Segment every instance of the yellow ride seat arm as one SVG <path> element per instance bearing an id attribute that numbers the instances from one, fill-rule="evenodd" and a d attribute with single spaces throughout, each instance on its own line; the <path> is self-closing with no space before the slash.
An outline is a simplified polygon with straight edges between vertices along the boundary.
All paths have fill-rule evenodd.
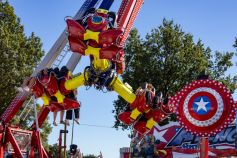
<path id="1" fill-rule="evenodd" d="M 149 130 L 150 129 L 154 126 L 156 125 L 154 124 L 158 123 L 152 118 L 151 118 L 147 121 L 146 126 Z"/>
<path id="2" fill-rule="evenodd" d="M 51 99 L 44 93 L 40 98 L 42 99 L 44 106 L 50 105 L 49 104 Z"/>
<path id="3" fill-rule="evenodd" d="M 133 110 L 132 111 L 130 117 L 134 120 L 138 119 L 136 118 L 142 113 L 136 108 Z"/>
<path id="4" fill-rule="evenodd" d="M 59 103 L 63 103 L 65 96 L 59 91 L 57 91 L 54 95 L 57 99 L 58 104 Z"/>
<path id="5" fill-rule="evenodd" d="M 111 85 L 110 85 L 113 89 L 116 92 L 124 99 L 129 103 L 133 103 L 136 98 L 136 95 L 124 84 L 123 84 L 121 80 L 116 76 L 111 83 Z"/>
<path id="6" fill-rule="evenodd" d="M 93 62 L 92 62 L 95 69 L 100 69 L 98 70 L 105 71 L 110 65 L 110 64 L 109 60 L 105 59 L 100 59 L 100 49 L 102 48 L 96 48 L 89 46 L 88 47 L 85 51 L 85 55 L 92 55 L 94 59 L 93 58 Z"/>
<path id="7" fill-rule="evenodd" d="M 100 32 L 95 32 L 87 29 L 84 35 L 84 40 L 89 40 L 90 39 L 95 40 L 98 44 L 99 42 L 99 36 Z"/>
<path id="8" fill-rule="evenodd" d="M 86 78 L 87 79 L 88 79 L 88 75 L 87 72 L 85 72 L 83 73 L 78 76 L 74 77 L 71 79 L 66 81 L 65 84 L 66 85 L 64 85 L 67 90 L 73 90 L 80 86 L 84 85 L 85 81 L 84 75 Z"/>
<path id="9" fill-rule="evenodd" d="M 99 59 L 100 57 L 100 49 L 102 48 L 95 48 L 91 46 L 88 46 L 86 50 L 85 51 L 85 55 L 93 55 L 94 58 Z"/>
<path id="10" fill-rule="evenodd" d="M 109 11 L 108 10 L 99 8 L 99 9 L 96 10 L 97 13 L 108 14 Z"/>

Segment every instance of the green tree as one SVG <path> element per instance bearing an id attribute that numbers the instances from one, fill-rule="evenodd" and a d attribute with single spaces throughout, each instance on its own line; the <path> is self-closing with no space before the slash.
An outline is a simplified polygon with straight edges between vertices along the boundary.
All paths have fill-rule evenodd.
<path id="1" fill-rule="evenodd" d="M 52 156 L 54 158 L 58 157 L 58 144 L 52 144 L 54 145 L 49 145 L 49 151 L 48 149 L 50 156 Z"/>
<path id="2" fill-rule="evenodd" d="M 49 145 L 49 152 L 50 156 L 54 157 L 52 158 L 58 157 L 58 144 L 52 144 L 54 145 Z M 88 155 L 83 156 L 83 158 L 95 158 L 98 157 L 92 154 L 88 154 Z M 68 149 L 67 151 L 67 157 L 69 158 L 70 157 L 70 153 L 69 155 L 70 151 Z M 61 154 L 62 156 L 64 152 L 63 153 L 63 148 Z"/>
<path id="3" fill-rule="evenodd" d="M 234 65 L 231 60 L 235 53 L 231 52 L 217 52 L 213 53 L 209 47 L 205 47 L 201 40 L 195 42 L 192 35 L 183 31 L 180 26 L 171 21 L 164 19 L 162 25 L 152 30 L 151 33 L 146 35 L 145 39 L 141 39 L 136 29 L 132 30 L 126 44 L 125 53 L 126 51 L 126 65 L 127 67 L 125 72 L 122 76 L 124 82 L 128 82 L 133 88 L 138 88 L 142 83 L 147 82 L 152 83 L 155 87 L 157 91 L 162 92 L 164 96 L 169 95 L 173 95 L 185 85 L 189 82 L 196 79 L 201 74 L 205 72 L 209 74 L 211 78 L 219 80 L 225 83 L 233 93 L 234 89 L 234 86 L 237 80 L 236 76 L 233 77 L 226 75 L 227 69 Z M 123 128 L 127 128 L 117 118 L 118 114 L 126 109 L 127 104 L 120 96 L 114 103 L 115 110 L 113 110 L 116 119 L 114 127 L 122 126 Z"/>
<path id="4" fill-rule="evenodd" d="M 235 42 L 233 46 L 236 48 L 237 48 L 237 38 L 235 38 Z"/>
<path id="5" fill-rule="evenodd" d="M 41 138 L 43 145 L 46 150 L 49 150 L 48 138 L 50 133 L 52 132 L 52 127 L 50 123 L 49 124 L 49 119 L 47 118 L 42 126 Z"/>
<path id="6" fill-rule="evenodd" d="M 37 65 L 44 53 L 42 50 L 42 44 L 39 38 L 32 33 L 28 38 L 24 33 L 24 27 L 20 24 L 20 20 L 14 13 L 14 9 L 10 6 L 8 2 L 0 2 L 0 11 L 1 15 L 0 26 L 0 72 L 0 80 L 2 81 L 0 85 L 1 94 L 0 99 L 0 114 L 4 112 L 5 109 L 9 104 L 16 94 L 15 88 L 21 85 L 24 78 L 32 73 L 33 69 Z"/>
<path id="7" fill-rule="evenodd" d="M 21 25 L 20 20 L 15 14 L 13 7 L 10 6 L 8 2 L 0 2 L 0 64 L 0 89 L 1 93 L 0 98 L 0 116 L 6 108 L 10 103 L 15 96 L 17 92 L 15 87 L 19 87 L 22 83 L 24 78 L 32 74 L 33 70 L 39 62 L 44 53 L 42 49 L 42 44 L 39 37 L 35 36 L 33 32 L 28 38 L 25 34 L 23 25 Z M 29 112 L 29 116 L 24 120 L 21 118 L 15 117 L 14 122 L 20 124 L 22 128 L 26 129 L 30 127 L 34 119 L 33 107 Z M 48 136 L 52 129 L 47 120 L 42 129 L 42 141 L 47 149 Z"/>
<path id="8" fill-rule="evenodd" d="M 236 57 L 237 55 L 237 36 L 235 39 L 235 42 L 233 46 L 236 50 Z M 236 64 L 237 66 L 237 61 Z"/>

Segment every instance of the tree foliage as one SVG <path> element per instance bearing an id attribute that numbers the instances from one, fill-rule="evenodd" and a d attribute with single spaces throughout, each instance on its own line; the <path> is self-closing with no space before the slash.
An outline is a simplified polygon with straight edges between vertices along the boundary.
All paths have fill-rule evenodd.
<path id="1" fill-rule="evenodd" d="M 20 86 L 24 78 L 32 73 L 33 69 L 37 65 L 44 53 L 42 50 L 42 44 L 39 38 L 32 33 L 28 38 L 24 32 L 24 27 L 20 24 L 20 20 L 14 13 L 14 9 L 10 6 L 8 2 L 0 2 L 0 40 L 0 78 L 1 82 L 0 87 L 1 94 L 0 99 L 0 113 L 1 115 L 14 97 L 15 97 L 16 93 L 15 87 Z"/>
<path id="2" fill-rule="evenodd" d="M 33 71 L 33 68 L 37 65 L 44 53 L 42 49 L 42 44 L 39 37 L 35 36 L 33 32 L 28 38 L 25 34 L 23 25 L 21 25 L 20 20 L 15 14 L 13 7 L 10 6 L 8 2 L 0 2 L 0 75 L 0 89 L 1 93 L 0 98 L 0 116 L 6 108 L 10 103 L 16 94 L 16 87 L 21 86 L 23 80 L 26 76 L 30 76 Z M 12 123 L 18 124 L 24 129 L 28 129 L 32 124 L 35 118 L 33 108 L 27 108 L 28 117 L 26 119 L 15 117 Z M 43 126 L 41 135 L 42 141 L 45 147 L 48 148 L 48 136 L 51 132 L 52 129 L 50 125 L 47 120 Z M 40 108 L 38 105 L 38 110 Z"/>
<path id="3" fill-rule="evenodd" d="M 59 150 L 58 144 L 52 144 L 54 145 L 49 145 L 49 149 L 48 152 L 49 150 L 48 154 L 49 153 L 51 157 L 55 158 L 58 157 L 58 152 L 59 154 L 58 148 Z M 84 158 L 95 158 L 99 157 L 92 154 L 88 154 L 84 156 L 82 153 L 83 157 Z M 67 153 L 66 157 L 69 158 L 71 157 L 69 153 L 71 152 L 68 150 L 67 149 Z M 61 154 L 62 156 L 60 157 L 63 157 L 64 151 L 63 150 L 65 149 L 62 149 Z"/>
<path id="4" fill-rule="evenodd" d="M 142 83 L 147 82 L 152 83 L 155 87 L 157 91 L 162 92 L 164 96 L 169 95 L 173 95 L 185 85 L 189 82 L 196 79 L 201 74 L 205 73 L 209 74 L 212 79 L 216 79 L 223 82 L 229 87 L 232 92 L 234 91 L 234 86 L 237 80 L 237 76 L 226 75 L 227 69 L 234 65 L 231 60 L 235 53 L 231 52 L 215 52 L 213 53 L 209 47 L 205 47 L 201 40 L 195 42 L 192 35 L 183 31 L 180 25 L 174 24 L 174 22 L 164 19 L 162 25 L 154 29 L 150 33 L 146 35 L 145 39 L 141 39 L 136 29 L 132 30 L 126 44 L 125 53 L 126 51 L 126 65 L 127 67 L 125 72 L 122 76 L 124 82 L 128 82 L 133 88 L 138 88 Z M 120 96 L 114 103 L 115 110 L 113 110 L 116 119 L 115 123 L 115 127 L 122 126 L 123 128 L 127 128 L 117 118 L 118 114 L 126 109 L 127 104 Z"/>
<path id="5" fill-rule="evenodd" d="M 58 148 L 58 144 L 52 144 L 54 145 L 49 145 L 49 151 L 48 149 L 50 156 L 54 158 L 55 156 L 55 158 L 58 157 L 58 151 L 59 153 Z"/>
<path id="6" fill-rule="evenodd" d="M 235 38 L 235 42 L 233 46 L 233 47 L 237 48 L 237 38 Z"/>
<path id="7" fill-rule="evenodd" d="M 237 55 L 237 36 L 235 39 L 235 42 L 233 46 L 236 50 L 236 57 Z M 236 65 L 237 67 L 237 62 L 235 63 Z"/>

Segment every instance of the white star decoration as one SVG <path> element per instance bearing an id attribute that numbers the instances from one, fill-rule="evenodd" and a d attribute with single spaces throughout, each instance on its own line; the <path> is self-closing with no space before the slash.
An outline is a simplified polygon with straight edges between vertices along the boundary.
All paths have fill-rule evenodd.
<path id="1" fill-rule="evenodd" d="M 154 130 L 153 136 L 154 135 L 157 140 L 158 138 L 161 142 L 165 142 L 166 143 L 167 142 L 163 136 L 167 131 L 168 129 L 161 131 L 158 132 L 157 130 Z"/>
<path id="2" fill-rule="evenodd" d="M 164 139 L 164 134 L 166 133 L 168 129 L 173 127 L 174 126 L 180 126 L 178 122 L 176 122 L 170 121 L 170 123 L 166 125 L 162 126 L 161 126 L 158 124 L 155 125 L 155 130 L 154 128 L 153 135 L 154 135 L 156 139 L 158 139 L 162 142 L 168 143 L 167 142 L 165 138 Z"/>
<path id="3" fill-rule="evenodd" d="M 198 105 L 197 112 L 198 112 L 202 109 L 207 112 L 206 105 L 210 102 L 205 102 L 201 96 L 201 98 L 199 102 L 196 102 L 194 103 Z"/>

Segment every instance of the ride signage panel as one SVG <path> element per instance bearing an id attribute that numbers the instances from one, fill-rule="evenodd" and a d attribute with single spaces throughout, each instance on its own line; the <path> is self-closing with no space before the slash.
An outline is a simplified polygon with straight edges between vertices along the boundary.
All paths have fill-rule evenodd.
<path id="1" fill-rule="evenodd" d="M 223 84 L 219 82 L 214 80 L 205 79 L 203 80 L 197 80 L 192 82 L 187 85 L 173 97 L 169 100 L 174 112 L 176 112 L 180 125 L 193 134 L 199 136 L 203 136 L 208 137 L 215 134 L 219 132 L 233 122 L 235 115 L 236 107 L 233 99 L 230 92 Z"/>

